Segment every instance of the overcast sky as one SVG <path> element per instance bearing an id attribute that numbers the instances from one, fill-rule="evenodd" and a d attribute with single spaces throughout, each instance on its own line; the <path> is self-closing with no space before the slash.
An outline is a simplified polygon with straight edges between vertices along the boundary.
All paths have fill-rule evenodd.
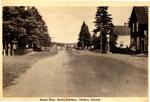
<path id="1" fill-rule="evenodd" d="M 44 21 L 45 20 L 48 27 L 49 33 L 52 38 L 53 41 L 62 42 L 77 42 L 79 33 L 80 31 L 81 26 L 83 22 L 84 21 L 85 21 L 89 28 L 89 30 L 92 34 L 92 30 L 94 29 L 94 25 L 93 21 L 95 21 L 95 16 L 97 8 L 95 7 L 75 7 L 52 7 L 44 6 L 46 7 L 41 6 L 43 7 L 37 7 L 38 10 L 43 17 Z M 108 12 L 113 15 L 112 16 L 114 25 L 124 25 L 124 22 L 128 22 L 127 21 L 131 14 L 132 7 L 109 7 Z"/>
<path id="2" fill-rule="evenodd" d="M 55 0 L 2 0 L 2 6 L 18 6 L 22 5 L 29 6 L 35 6 L 43 17 L 48 27 L 49 33 L 52 38 L 53 41 L 62 42 L 77 42 L 79 33 L 82 25 L 83 21 L 85 21 L 89 28 L 90 33 L 92 34 L 92 30 L 94 29 L 94 25 L 93 21 L 95 21 L 95 16 L 97 8 L 97 6 L 103 5 L 103 6 L 107 5 L 111 5 L 108 10 L 109 13 L 112 14 L 113 21 L 114 25 L 122 25 L 127 21 L 131 14 L 132 6 L 133 6 L 132 2 L 112 2 L 86 1 L 77 1 L 69 0 L 71 1 Z"/>

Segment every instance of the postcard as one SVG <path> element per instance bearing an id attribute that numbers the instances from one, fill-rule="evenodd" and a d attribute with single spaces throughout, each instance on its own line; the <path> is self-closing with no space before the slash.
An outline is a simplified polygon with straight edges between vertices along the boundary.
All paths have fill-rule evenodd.
<path id="1" fill-rule="evenodd" d="M 1 24 L 2 31 L 1 38 L 2 36 L 1 45 L 1 85 L 1 101 L 10 100 L 31 101 L 31 100 L 59 102 L 60 101 L 73 102 L 77 101 L 82 102 L 139 102 L 148 102 L 148 54 L 149 18 L 149 6 L 150 2 L 144 2 L 114 1 L 110 2 L 102 1 L 64 1 L 34 0 L 30 0 L 26 1 L 22 0 L 3 0 L 1 10 L 2 17 Z"/>

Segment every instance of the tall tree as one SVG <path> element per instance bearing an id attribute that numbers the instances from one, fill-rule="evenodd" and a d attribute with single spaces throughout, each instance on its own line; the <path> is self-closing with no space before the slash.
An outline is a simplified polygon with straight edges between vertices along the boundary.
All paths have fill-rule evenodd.
<path id="1" fill-rule="evenodd" d="M 96 13 L 95 20 L 94 24 L 95 22 L 95 27 L 96 27 L 93 31 L 96 33 L 100 33 L 99 38 L 99 42 L 102 42 L 102 44 L 99 43 L 99 46 L 103 49 L 101 50 L 105 52 L 106 50 L 107 43 L 107 39 L 106 35 L 109 34 L 110 36 L 110 47 L 111 51 L 115 46 L 117 37 L 117 35 L 113 33 L 113 29 L 114 25 L 113 26 L 111 14 L 109 14 L 107 10 L 108 10 L 108 7 L 107 6 L 103 6 L 101 7 L 97 7 L 97 11 Z"/>
<path id="2" fill-rule="evenodd" d="M 79 35 L 78 44 L 77 42 L 78 47 L 82 47 L 84 50 L 86 46 L 88 48 L 90 46 L 91 42 L 91 37 L 88 27 L 85 23 L 84 21 L 81 27 L 81 29 Z"/>
<path id="3" fill-rule="evenodd" d="M 49 46 L 51 41 L 50 37 L 48 33 L 48 29 L 45 22 L 44 21 L 38 11 L 35 7 L 25 6 L 7 6 L 3 7 L 3 44 L 11 44 L 11 45 L 15 42 L 17 42 L 18 47 L 21 48 L 25 48 L 27 44 L 28 45 L 34 45 L 34 47 Z"/>

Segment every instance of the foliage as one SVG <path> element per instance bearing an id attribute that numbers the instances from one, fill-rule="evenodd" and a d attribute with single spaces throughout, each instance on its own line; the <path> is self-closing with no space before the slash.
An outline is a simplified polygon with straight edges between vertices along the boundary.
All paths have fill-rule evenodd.
<path id="1" fill-rule="evenodd" d="M 3 8 L 3 44 L 10 44 L 17 43 L 19 49 L 20 48 L 25 48 L 27 44 L 28 45 L 31 47 L 33 47 L 32 45 L 34 45 L 34 47 L 48 46 L 50 45 L 51 41 L 51 40 L 48 33 L 47 27 L 44 21 L 38 11 L 35 7 L 25 6 L 6 6 L 4 7 Z"/>
<path id="2" fill-rule="evenodd" d="M 113 47 L 115 47 L 117 38 L 117 35 L 113 33 L 113 28 L 114 26 L 112 22 L 111 14 L 109 14 L 107 10 L 108 10 L 108 7 L 107 6 L 103 6 L 101 7 L 97 7 L 97 10 L 95 19 L 94 24 L 95 22 L 95 26 L 96 28 L 92 31 L 97 34 L 98 33 L 100 33 L 99 38 L 99 39 L 100 40 L 96 42 L 100 42 L 100 41 L 101 39 L 102 41 L 102 50 L 105 51 L 106 49 L 107 43 L 107 39 L 106 35 L 109 34 L 110 36 L 110 47 L 112 51 Z M 99 47 L 100 45 L 100 43 L 99 43 Z"/>
<path id="3" fill-rule="evenodd" d="M 86 46 L 88 48 L 90 46 L 91 42 L 91 37 L 88 27 L 85 23 L 84 21 L 81 27 L 80 34 L 79 32 L 79 37 L 77 45 L 78 47 L 82 47 L 84 49 Z"/>

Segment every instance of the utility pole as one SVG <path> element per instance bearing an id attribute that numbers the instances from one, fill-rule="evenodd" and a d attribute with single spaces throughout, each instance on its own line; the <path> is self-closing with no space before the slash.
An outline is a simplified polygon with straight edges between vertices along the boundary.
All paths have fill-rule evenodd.
<path id="1" fill-rule="evenodd" d="M 102 54 L 102 23 L 100 26 L 100 50 Z"/>
<path id="2" fill-rule="evenodd" d="M 83 36 L 82 38 L 81 36 L 82 40 L 82 50 L 84 47 Z"/>

